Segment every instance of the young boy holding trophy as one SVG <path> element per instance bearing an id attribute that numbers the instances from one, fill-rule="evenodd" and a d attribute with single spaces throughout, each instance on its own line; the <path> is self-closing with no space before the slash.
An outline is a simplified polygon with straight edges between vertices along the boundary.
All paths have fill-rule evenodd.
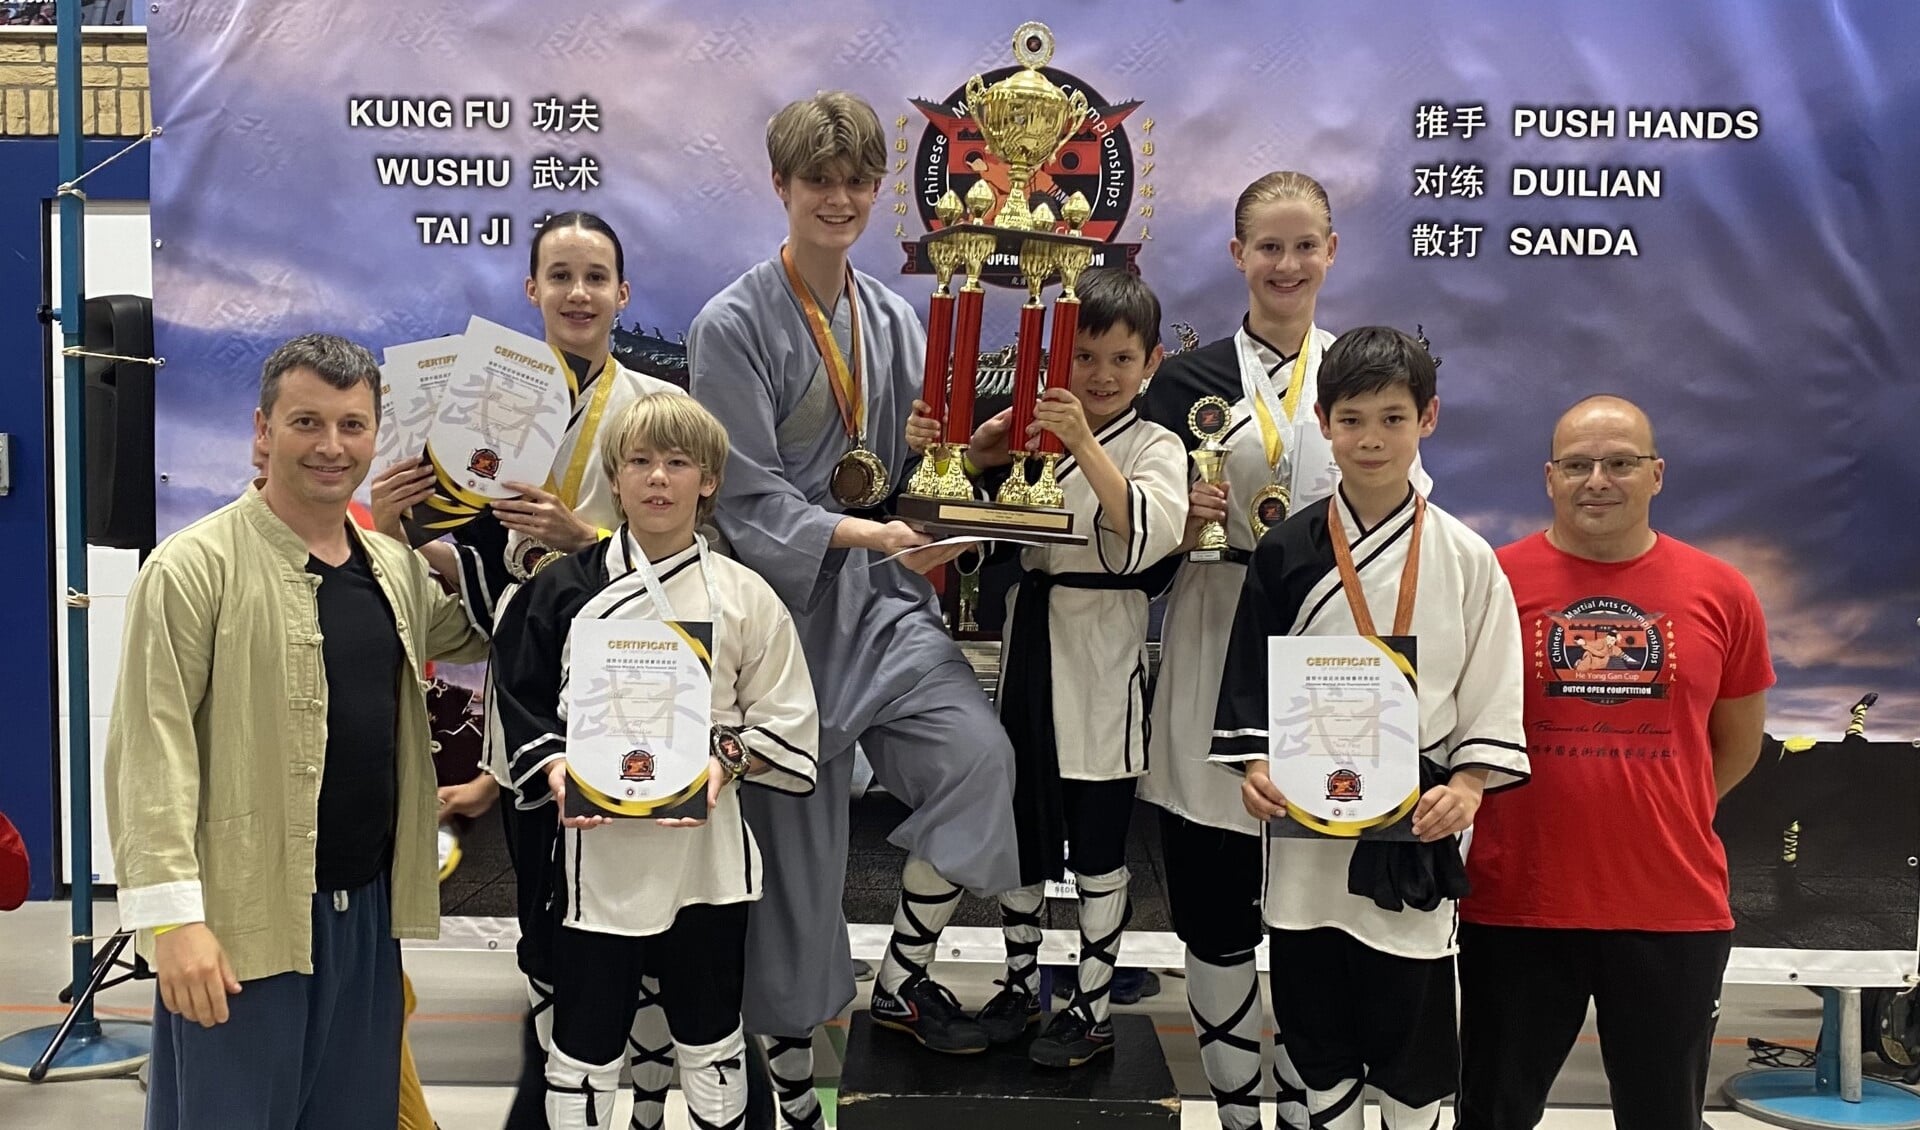
<path id="1" fill-rule="evenodd" d="M 607 431 L 598 454 L 625 521 L 612 536 L 572 555 L 550 557 L 503 614 L 494 634 L 496 697 L 522 803 L 553 801 L 562 829 L 559 923 L 553 946 L 554 1018 L 547 1072 L 547 1118 L 555 1130 L 597 1126 L 612 1107 L 642 976 L 657 978 L 688 1108 L 699 1125 L 735 1125 L 747 1102 L 741 1010 L 748 904 L 763 894 L 765 869 L 732 784 L 744 777 L 761 786 L 803 796 L 814 787 L 818 721 L 810 675 L 792 619 L 772 589 L 748 568 L 711 553 L 695 526 L 709 516 L 727 458 L 728 436 L 715 418 L 687 396 L 651 393 L 636 400 Z"/>
<path id="2" fill-rule="evenodd" d="M 1016 754 L 1015 810 L 1023 885 L 1000 896 L 1008 956 L 1005 985 L 978 1016 L 995 1043 L 1013 1041 L 1040 1016 L 1037 961 L 1044 882 L 1071 868 L 1079 890 L 1080 960 L 1075 998 L 1031 1045 L 1029 1056 L 1042 1066 L 1075 1067 L 1114 1047 L 1107 997 L 1129 905 L 1125 849 L 1136 780 L 1146 769 L 1148 569 L 1177 547 L 1185 531 L 1187 482 L 1185 451 L 1175 434 L 1140 417 L 1133 403 L 1161 361 L 1159 301 L 1140 277 L 1117 269 L 1080 275 L 1078 324 L 1067 387 L 1044 390 L 1022 446 L 1036 445 L 1043 430 L 1058 437 L 1066 452 L 1055 473 L 1076 530 L 1088 543 L 1032 546 L 1020 552 L 1025 574 L 1009 597 L 1006 643 L 997 701 Z M 977 467 L 1007 466 L 1010 408 L 977 429 L 968 456 Z"/>
<path id="3" fill-rule="evenodd" d="M 1297 511 L 1260 542 L 1253 554 L 1230 636 L 1211 757 L 1243 771 L 1242 802 L 1263 827 L 1267 853 L 1262 910 L 1269 934 L 1276 1031 L 1304 1093 L 1275 1095 L 1281 1103 L 1304 1103 L 1316 1127 L 1355 1130 L 1362 1125 L 1361 1085 L 1378 1089 L 1388 1130 L 1432 1126 L 1440 1102 L 1455 1090 L 1459 1061 L 1454 1002 L 1455 902 L 1466 890 L 1457 836 L 1471 825 L 1484 790 L 1522 783 L 1529 772 L 1521 720 L 1523 653 L 1514 597 L 1489 545 L 1464 525 L 1426 500 L 1408 480 L 1422 438 L 1433 433 L 1438 411 L 1433 360 L 1419 343 L 1395 329 L 1365 326 L 1336 339 L 1320 366 L 1315 416 L 1341 474 L 1332 499 Z M 1374 611 L 1393 617 L 1376 628 Z"/>

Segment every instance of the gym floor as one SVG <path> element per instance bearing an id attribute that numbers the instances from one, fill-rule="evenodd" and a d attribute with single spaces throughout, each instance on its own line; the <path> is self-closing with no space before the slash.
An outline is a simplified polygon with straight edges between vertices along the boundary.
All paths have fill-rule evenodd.
<path id="1" fill-rule="evenodd" d="M 446 1130 L 498 1126 L 510 1101 L 509 1083 L 517 1075 L 518 1023 L 525 992 L 509 951 L 409 948 L 405 960 L 421 1001 L 411 1029 L 416 1055 L 436 1117 Z M 0 1035 L 59 1020 L 62 1012 L 54 997 L 67 975 L 69 910 L 65 903 L 33 903 L 0 919 Z M 0 1079 L 0 1127 L 87 1127 L 91 1130 L 132 1130 L 142 1123 L 143 1095 L 137 1081 L 127 1078 L 32 1085 Z M 1728 986 L 1714 1059 L 1715 1106 L 1719 1081 L 1746 1068 L 1748 1036 L 1797 1047 L 1810 1047 L 1819 1027 L 1819 1000 L 1805 989 Z M 1127 1009 L 1152 1017 L 1184 1103 L 1184 1127 L 1215 1127 L 1178 976 L 1162 971 L 1163 992 Z M 1544 1127 L 1553 1130 L 1611 1126 L 1607 1090 L 1590 1025 L 1557 1083 Z M 966 1002 L 978 1004 L 990 994 L 997 969 L 989 964 L 940 964 L 939 975 Z M 144 1018 L 151 1014 L 153 986 L 146 982 L 112 988 L 101 999 L 102 1016 Z M 837 1031 L 820 1036 L 816 1057 L 823 1086 L 830 1086 L 838 1071 Z M 1716 1130 L 1756 1127 L 1762 1124 L 1721 1109 L 1709 1109 L 1706 1122 Z M 96 930 L 104 936 L 116 923 L 112 903 L 99 903 Z M 669 1108 L 669 1127 L 687 1126 L 677 1095 Z"/>

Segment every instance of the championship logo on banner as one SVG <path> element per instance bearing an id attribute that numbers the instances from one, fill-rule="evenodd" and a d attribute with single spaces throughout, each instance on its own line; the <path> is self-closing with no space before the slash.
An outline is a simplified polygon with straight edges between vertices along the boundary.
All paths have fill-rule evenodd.
<path id="1" fill-rule="evenodd" d="M 1068 93 L 1083 92 L 1090 108 L 1084 125 L 1034 175 L 1029 184 L 1029 206 L 1046 203 L 1056 216 L 1076 191 L 1089 202 L 1093 211 L 1081 230 L 1085 235 L 1108 242 L 1112 251 L 1096 255 L 1094 267 L 1134 266 L 1142 244 L 1117 242 L 1136 196 L 1136 158 L 1124 124 L 1142 104 L 1137 100 L 1111 105 L 1076 75 L 1047 66 L 1036 69 L 1045 79 Z M 938 103 L 915 97 L 911 103 L 928 119 L 913 159 L 911 184 L 915 208 L 925 232 L 938 231 L 944 226 L 934 211 L 941 196 L 950 190 L 963 199 L 976 181 L 985 179 L 995 192 L 995 202 L 982 219 L 993 223 L 1010 187 L 1006 161 L 990 151 L 967 108 L 967 86 L 963 84 Z M 989 258 L 982 281 L 1006 287 L 1024 286 L 1017 267 L 1004 255 Z M 903 274 L 933 274 L 926 245 L 907 239 L 900 244 L 908 257 Z M 1019 67 L 1003 67 L 980 75 L 982 83 L 989 86 L 1020 71 Z"/>

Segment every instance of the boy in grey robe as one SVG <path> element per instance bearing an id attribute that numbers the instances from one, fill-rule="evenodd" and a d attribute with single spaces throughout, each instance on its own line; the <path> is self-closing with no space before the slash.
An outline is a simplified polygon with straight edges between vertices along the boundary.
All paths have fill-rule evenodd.
<path id="1" fill-rule="evenodd" d="M 791 611 L 815 680 L 821 722 L 818 790 L 811 797 L 752 796 L 746 816 L 767 851 L 766 897 L 752 915 L 744 1012 L 747 1028 L 767 1042 L 774 1081 L 789 1125 L 818 1125 L 812 1089 L 811 1032 L 854 999 L 842 901 L 848 837 L 848 793 L 856 741 L 870 758 L 879 782 L 914 811 L 889 838 L 909 852 L 892 937 L 871 998 L 874 1022 L 908 1033 L 933 1050 L 960 1053 L 984 1050 L 986 1035 L 927 969 L 963 886 L 987 897 L 1018 885 L 1010 745 L 970 666 L 947 634 L 930 586 L 920 575 L 950 561 L 956 549 L 930 549 L 879 565 L 888 556 L 929 540 L 876 509 L 905 477 L 904 429 L 924 361 L 924 334 L 911 307 L 874 278 L 852 269 L 846 255 L 867 222 L 887 162 L 884 135 L 872 107 L 852 94 L 831 92 L 788 105 L 768 123 L 772 182 L 788 213 L 790 235 L 779 256 L 755 266 L 706 304 L 688 336 L 692 393 L 725 423 L 733 444 L 715 522 L 736 557 L 764 576 Z"/>

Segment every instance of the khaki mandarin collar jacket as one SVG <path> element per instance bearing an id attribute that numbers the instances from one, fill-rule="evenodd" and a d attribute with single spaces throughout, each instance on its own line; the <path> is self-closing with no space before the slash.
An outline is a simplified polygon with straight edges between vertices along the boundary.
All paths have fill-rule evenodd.
<path id="1" fill-rule="evenodd" d="M 314 890 L 318 803 L 327 738 L 327 686 L 315 594 L 321 579 L 307 572 L 308 551 L 301 538 L 272 512 L 255 486 L 235 501 L 169 537 L 149 556 L 128 599 L 125 646 L 108 735 L 106 798 L 123 927 L 139 929 L 139 950 L 152 959 L 153 927 L 205 921 L 220 941 L 242 981 L 293 971 L 311 974 L 311 896 Z M 397 540 L 354 528 L 390 607 L 404 652 L 404 668 L 397 673 L 397 810 L 391 885 L 393 934 L 400 939 L 437 937 L 436 794 L 422 667 L 427 660 L 473 661 L 485 656 L 486 636 L 433 580 L 419 556 Z"/>

